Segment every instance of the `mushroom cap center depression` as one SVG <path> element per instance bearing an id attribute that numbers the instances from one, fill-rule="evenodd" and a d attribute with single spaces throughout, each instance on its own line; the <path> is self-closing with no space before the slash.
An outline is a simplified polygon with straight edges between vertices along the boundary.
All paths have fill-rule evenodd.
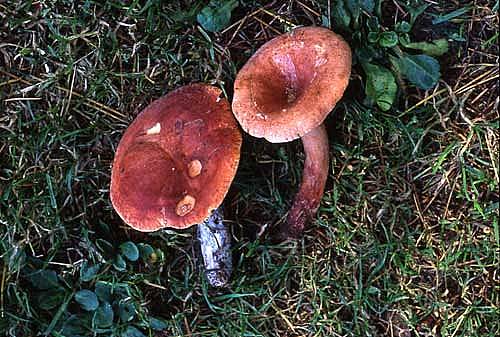
<path id="1" fill-rule="evenodd" d="M 274 54 L 266 66 L 266 70 L 254 77 L 251 83 L 251 91 L 254 104 L 261 114 L 264 119 L 270 115 L 285 112 L 297 102 L 317 76 L 317 67 L 323 63 L 321 56 L 314 50 L 308 50 L 300 46 L 289 47 L 286 51 L 280 50 Z"/>
<path id="2" fill-rule="evenodd" d="M 320 125 L 341 97 L 348 83 L 351 66 L 351 54 L 349 46 L 340 36 L 325 28 L 317 27 L 302 27 L 277 37 L 267 42 L 250 58 L 237 75 L 235 80 L 232 107 L 233 112 L 243 129 L 255 137 L 264 138 L 271 142 L 287 142 L 301 137 Z"/>

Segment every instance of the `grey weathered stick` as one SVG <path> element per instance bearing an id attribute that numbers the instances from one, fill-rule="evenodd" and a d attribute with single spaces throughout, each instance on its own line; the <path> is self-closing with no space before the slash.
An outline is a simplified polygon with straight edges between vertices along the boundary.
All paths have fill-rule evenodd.
<path id="1" fill-rule="evenodd" d="M 232 271 L 232 265 L 231 242 L 230 233 L 228 228 L 223 222 L 223 214 L 220 206 L 218 209 L 214 210 L 210 216 L 202 223 L 198 225 L 197 233 L 201 248 L 202 255 L 204 260 L 205 274 L 210 285 L 214 287 L 222 287 L 227 285 Z"/>

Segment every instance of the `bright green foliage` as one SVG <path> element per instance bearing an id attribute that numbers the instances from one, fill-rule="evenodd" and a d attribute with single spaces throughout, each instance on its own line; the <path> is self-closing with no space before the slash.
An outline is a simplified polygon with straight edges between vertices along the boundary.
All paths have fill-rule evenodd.
<path id="1" fill-rule="evenodd" d="M 419 50 L 423 52 L 428 55 L 435 56 L 440 56 L 448 52 L 449 46 L 447 40 L 443 38 L 439 39 L 429 42 L 407 42 L 409 41 L 408 37 L 400 36 L 400 41 L 403 47 L 410 49 Z"/>
<path id="2" fill-rule="evenodd" d="M 363 68 L 367 76 L 365 90 L 367 97 L 374 99 L 381 110 L 386 111 L 390 109 L 394 101 L 397 91 L 397 87 L 395 79 L 392 73 L 387 69 L 381 66 L 375 65 L 368 63 L 364 63 Z"/>
<path id="3" fill-rule="evenodd" d="M 331 7 L 334 28 L 345 33 L 356 56 L 355 63 L 371 63 L 375 67 L 363 67 L 365 74 L 365 92 L 368 98 L 367 102 L 379 103 L 381 90 L 386 93 L 390 92 L 389 99 L 383 98 L 383 106 L 376 104 L 386 112 L 393 105 L 396 94 L 393 89 L 394 78 L 405 78 L 412 84 L 422 89 L 430 89 L 435 86 L 441 75 L 439 63 L 433 56 L 441 56 L 448 51 L 448 39 L 442 38 L 431 41 L 411 41 L 411 32 L 417 19 L 424 14 L 429 4 L 418 4 L 414 2 L 406 2 L 402 4 L 408 12 L 409 18 L 394 23 L 392 27 L 384 27 L 381 23 L 384 18 L 381 12 L 382 1 L 334 0 Z M 385 83 L 384 87 L 391 83 L 387 89 L 376 90 L 373 80 L 383 72 L 384 76 L 377 82 Z M 422 55 L 413 55 L 414 50 L 425 54 Z M 323 20 L 326 25 L 330 25 L 330 20 Z M 387 75 L 387 71 L 393 72 L 392 76 Z M 371 75 L 369 71 L 375 71 Z"/>
<path id="4" fill-rule="evenodd" d="M 406 54 L 398 58 L 392 56 L 391 60 L 400 73 L 411 82 L 422 89 L 431 89 L 437 82 L 440 76 L 439 63 L 432 57 L 425 55 L 412 55 Z"/>

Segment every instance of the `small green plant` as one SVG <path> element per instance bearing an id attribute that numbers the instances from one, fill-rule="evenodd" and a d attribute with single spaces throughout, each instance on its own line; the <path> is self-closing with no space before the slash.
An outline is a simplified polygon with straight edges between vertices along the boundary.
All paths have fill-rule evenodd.
<path id="1" fill-rule="evenodd" d="M 162 253 L 148 244 L 142 243 L 136 244 L 130 241 L 124 242 L 116 249 L 109 243 L 101 239 L 99 246 L 99 251 L 105 258 L 105 263 L 94 263 L 85 259 L 79 268 L 79 277 L 76 281 L 67 275 L 61 275 L 55 269 L 46 268 L 40 259 L 28 258 L 27 262 L 21 273 L 36 291 L 37 295 L 33 307 L 38 309 L 36 316 L 41 317 L 47 315 L 52 317 L 49 324 L 45 330 L 45 334 L 54 334 L 60 336 L 83 336 L 94 334 L 105 336 L 138 337 L 145 337 L 143 330 L 163 330 L 167 328 L 165 321 L 151 316 L 140 305 L 142 297 L 141 293 L 135 285 L 143 276 L 137 275 L 130 271 L 134 266 L 129 263 L 142 263 L 146 266 L 153 267 Z M 111 278 L 109 270 L 111 266 L 120 273 Z M 121 261 L 118 267 L 116 261 Z"/>
<path id="2" fill-rule="evenodd" d="M 332 2 L 331 13 L 332 23 L 327 16 L 323 16 L 323 24 L 344 33 L 344 36 L 350 37 L 350 42 L 353 52 L 353 62 L 360 65 L 365 75 L 365 92 L 368 105 L 376 105 L 385 112 L 391 108 L 396 98 L 398 85 L 396 81 L 404 79 L 419 88 L 426 90 L 435 86 L 441 75 L 439 62 L 435 57 L 440 56 L 448 51 L 448 42 L 446 38 L 441 38 L 429 41 L 412 41 L 411 33 L 417 19 L 429 7 L 429 3 L 421 3 L 413 1 L 399 2 L 405 9 L 408 15 L 403 19 L 397 22 L 391 27 L 384 27 L 382 23 L 383 19 L 381 10 L 382 0 L 336 0 Z M 451 13 L 447 16 L 441 16 L 433 20 L 432 24 L 438 24 L 467 12 L 463 10 L 458 13 Z"/>
<path id="3" fill-rule="evenodd" d="M 238 0 L 231 0 L 227 1 L 219 0 L 211 0 L 209 4 L 203 8 L 197 16 L 197 20 L 200 25 L 205 29 L 211 32 L 217 32 L 225 28 L 230 22 L 231 17 L 231 13 L 238 5 Z"/>

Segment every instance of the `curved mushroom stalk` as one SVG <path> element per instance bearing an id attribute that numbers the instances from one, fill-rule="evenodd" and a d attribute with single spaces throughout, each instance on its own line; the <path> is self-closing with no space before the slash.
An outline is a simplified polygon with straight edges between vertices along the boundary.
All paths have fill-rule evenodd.
<path id="1" fill-rule="evenodd" d="M 305 224 L 314 217 L 319 207 L 327 178 L 329 165 L 328 158 L 329 149 L 327 132 L 323 124 L 309 132 L 301 138 L 306 156 L 300 188 L 295 198 L 292 206 L 288 214 L 287 220 L 281 232 L 285 238 L 298 238 L 302 234 Z"/>
<path id="2" fill-rule="evenodd" d="M 223 222 L 223 215 L 221 207 L 217 208 L 208 218 L 198 225 L 197 236 L 200 243 L 201 251 L 204 260 L 205 274 L 210 285 L 214 287 L 223 287 L 227 285 L 232 271 L 232 265 L 231 242 L 230 233 L 228 228 Z"/>

